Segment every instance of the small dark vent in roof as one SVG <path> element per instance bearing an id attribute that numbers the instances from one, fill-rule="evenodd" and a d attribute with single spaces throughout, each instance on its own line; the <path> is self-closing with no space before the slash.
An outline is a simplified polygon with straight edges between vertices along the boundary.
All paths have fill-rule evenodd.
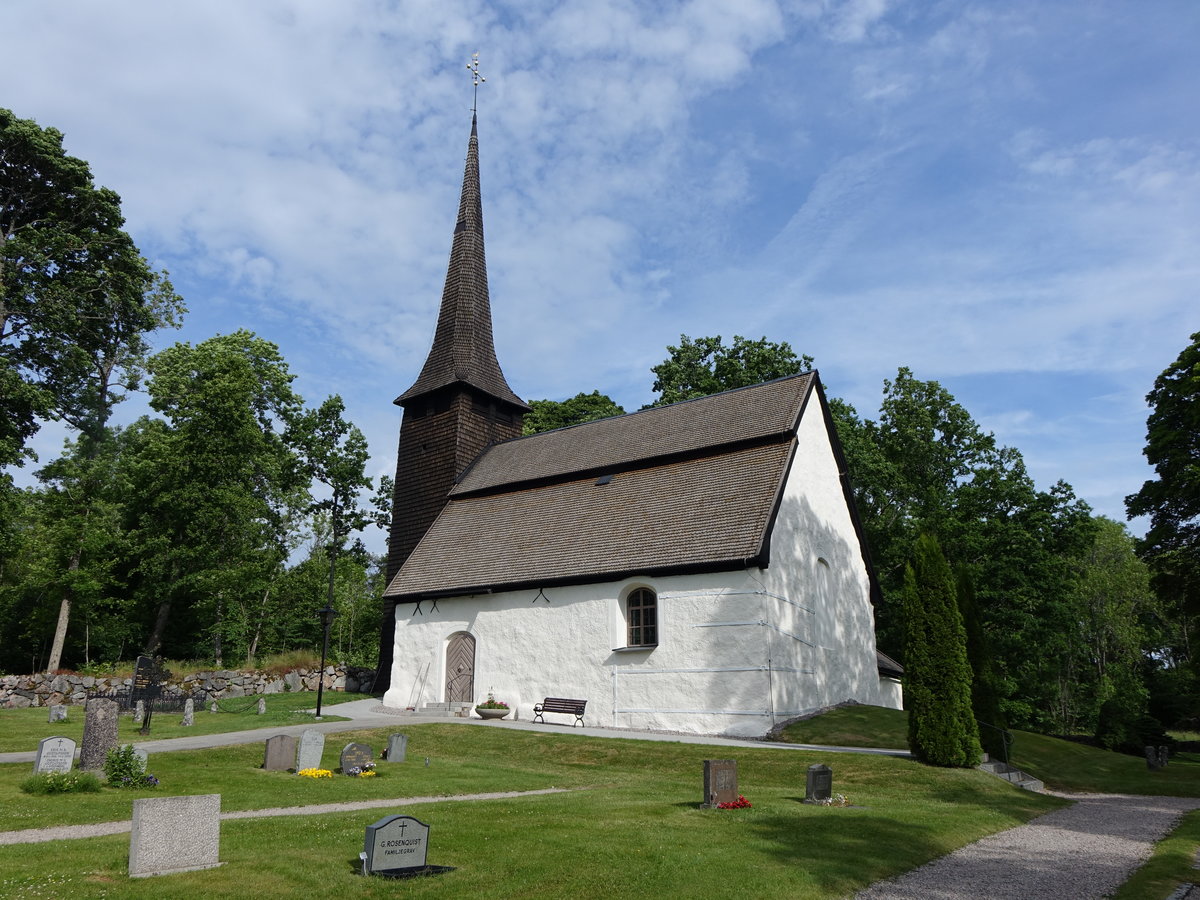
<path id="1" fill-rule="evenodd" d="M 595 485 L 607 485 L 612 481 L 613 477 L 611 474 L 606 474 L 601 476 L 596 480 Z"/>

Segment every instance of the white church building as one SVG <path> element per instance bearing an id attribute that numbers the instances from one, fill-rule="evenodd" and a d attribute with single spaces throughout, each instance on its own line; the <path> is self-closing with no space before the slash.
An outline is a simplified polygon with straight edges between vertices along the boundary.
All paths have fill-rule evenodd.
<path id="1" fill-rule="evenodd" d="M 899 667 L 875 651 L 873 605 L 879 594 L 846 477 L 845 464 L 817 372 L 521 438 L 524 404 L 508 385 L 495 358 L 479 196 L 477 127 L 473 121 L 459 213 L 438 324 L 430 354 L 415 384 L 395 401 L 403 407 L 381 650 L 384 704 L 404 709 L 448 703 L 468 708 L 493 693 L 525 721 L 546 696 L 586 700 L 585 725 L 757 737 L 788 719 L 846 700 L 900 708 Z M 547 721 L 570 724 L 572 716 L 547 714 Z"/>

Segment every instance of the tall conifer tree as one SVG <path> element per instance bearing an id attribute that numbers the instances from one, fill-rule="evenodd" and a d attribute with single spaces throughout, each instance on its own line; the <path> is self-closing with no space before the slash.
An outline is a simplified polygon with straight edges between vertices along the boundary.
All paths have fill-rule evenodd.
<path id="1" fill-rule="evenodd" d="M 972 675 L 966 652 L 966 634 L 956 600 L 954 579 L 936 538 L 923 534 L 917 541 L 912 561 L 906 566 L 904 582 L 906 699 L 909 713 L 909 747 L 917 759 L 928 764 L 952 767 L 971 767 L 979 762 L 981 751 L 971 700 Z"/>

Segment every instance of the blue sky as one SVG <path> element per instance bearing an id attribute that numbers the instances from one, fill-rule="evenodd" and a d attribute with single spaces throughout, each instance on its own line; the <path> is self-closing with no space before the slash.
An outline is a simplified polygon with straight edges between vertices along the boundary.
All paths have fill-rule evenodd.
<path id="1" fill-rule="evenodd" d="M 911 0 L 713 0 L 689 3 L 413 2 L 106 2 L 9 0 L 0 11 L 0 55 L 8 72 L 0 105 L 64 132 L 67 151 L 90 161 L 96 180 L 121 194 L 129 231 L 152 262 L 168 269 L 191 310 L 182 331 L 161 336 L 160 345 L 248 328 L 280 345 L 309 403 L 339 392 L 372 445 L 372 475 L 393 470 L 400 411 L 390 401 L 413 382 L 430 344 L 447 260 L 470 121 L 470 54 L 480 52 L 481 178 L 497 352 L 511 386 L 525 399 L 561 399 L 598 388 L 632 410 L 652 399 L 650 371 L 680 334 L 767 337 L 814 356 L 828 389 L 873 418 L 884 380 L 906 365 L 920 378 L 941 381 L 1000 442 L 1020 448 L 1041 488 L 1064 478 L 1101 513 L 1123 518 L 1123 500 L 1150 474 L 1142 456 L 1146 391 L 1200 327 L 1196 298 L 1200 240 L 1200 3 L 1180 2 L 915 2 Z M 64 432 L 50 424 L 36 442 L 44 461 L 57 453 Z M 131 400 L 120 414 L 131 419 L 145 408 Z"/>

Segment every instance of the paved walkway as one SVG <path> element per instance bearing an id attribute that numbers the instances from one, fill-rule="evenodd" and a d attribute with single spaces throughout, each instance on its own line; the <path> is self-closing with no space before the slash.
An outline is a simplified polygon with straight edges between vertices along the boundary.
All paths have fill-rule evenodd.
<path id="1" fill-rule="evenodd" d="M 856 900 L 973 900 L 977 898 L 1013 898 L 1017 900 L 1085 900 L 1110 896 L 1152 852 L 1154 844 L 1166 836 L 1185 812 L 1200 807 L 1200 799 L 1119 795 L 1056 795 L 1076 800 L 1073 805 L 1045 814 L 1025 825 L 994 834 L 890 881 L 880 882 L 856 895 Z"/>
<path id="2" fill-rule="evenodd" d="M 550 788 L 519 792 L 499 792 L 462 795 L 388 798 L 365 801 L 319 804 L 290 807 L 235 811 L 220 813 L 220 820 L 260 818 L 280 816 L 317 815 L 376 808 L 389 808 L 422 804 L 501 799 L 562 793 L 569 789 Z M 38 843 L 132 832 L 132 820 L 123 821 L 0 832 L 0 845 Z"/>
<path id="3" fill-rule="evenodd" d="M 908 757 L 910 752 L 900 749 L 882 749 L 773 743 L 756 740 L 589 727 L 579 728 L 570 725 L 536 724 L 525 721 L 493 720 L 417 715 L 382 706 L 375 698 L 325 706 L 327 714 L 349 717 L 350 721 L 326 721 L 215 734 L 142 741 L 136 745 L 150 753 L 209 748 L 263 742 L 278 734 L 300 735 L 306 729 L 316 729 L 327 734 L 378 728 L 401 728 L 408 725 L 436 723 L 533 731 L 541 733 L 575 733 L 593 737 L 604 737 L 752 748 L 764 748 L 835 752 L 847 752 Z M 0 753 L 0 763 L 34 762 L 35 750 Z"/>

